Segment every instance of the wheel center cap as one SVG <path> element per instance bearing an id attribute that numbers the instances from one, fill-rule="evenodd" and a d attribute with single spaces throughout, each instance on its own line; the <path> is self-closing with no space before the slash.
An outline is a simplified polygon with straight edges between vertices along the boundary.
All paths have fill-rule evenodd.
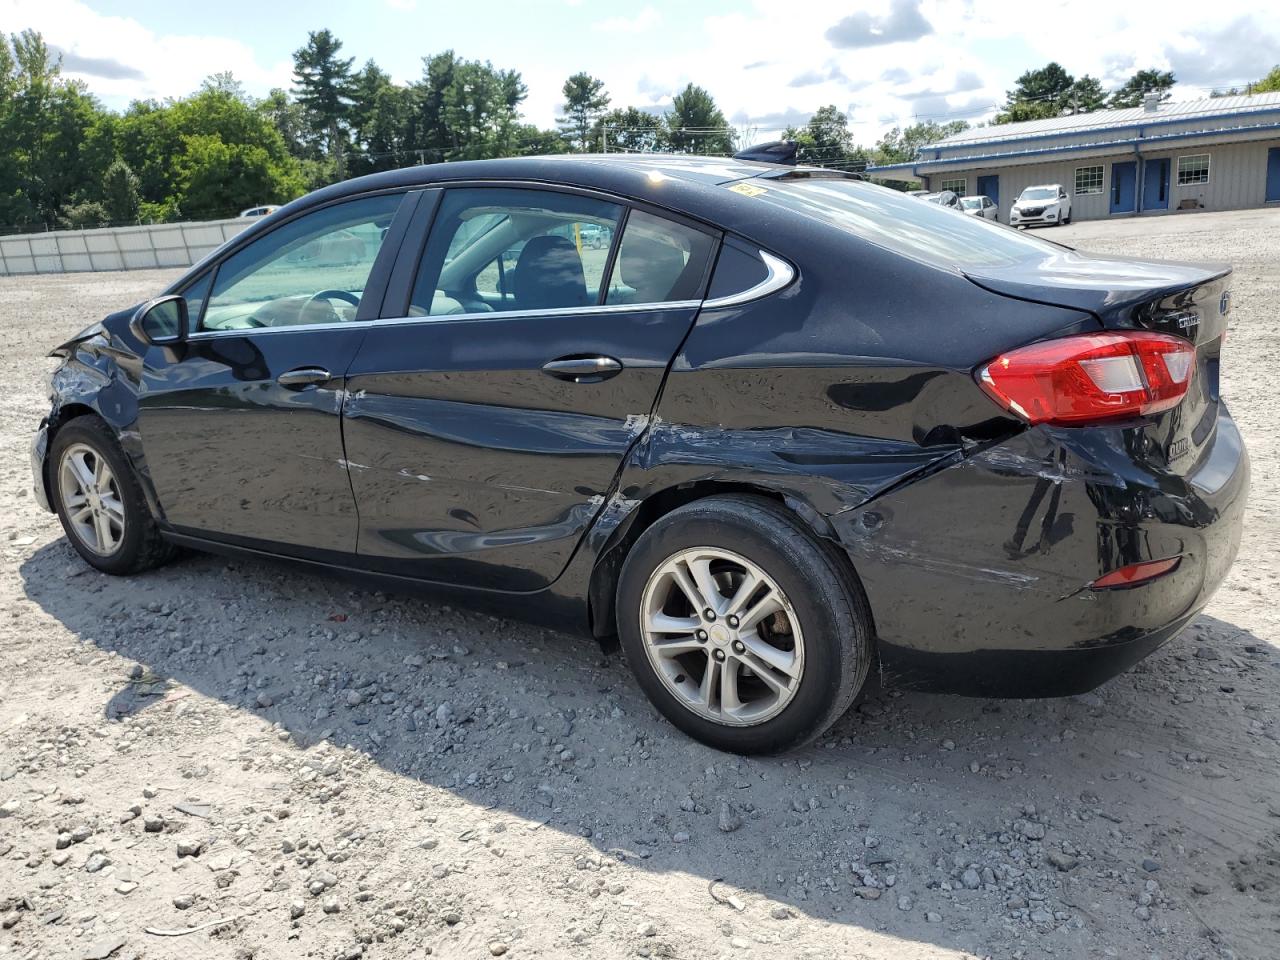
<path id="1" fill-rule="evenodd" d="M 711 626 L 709 631 L 709 635 L 712 641 L 716 646 L 721 647 L 728 646 L 731 640 L 731 631 L 726 626 L 717 623 Z"/>

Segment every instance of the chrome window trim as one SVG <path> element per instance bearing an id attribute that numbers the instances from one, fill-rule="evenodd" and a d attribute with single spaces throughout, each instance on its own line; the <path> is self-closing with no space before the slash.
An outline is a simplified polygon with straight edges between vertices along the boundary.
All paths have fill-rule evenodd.
<path id="1" fill-rule="evenodd" d="M 359 321 L 341 321 L 319 324 L 305 324 L 242 328 L 226 330 L 205 330 L 190 334 L 188 339 L 199 339 L 212 337 L 257 335 L 267 333 L 327 330 L 388 326 L 462 320 L 486 320 L 532 318 L 555 316 L 575 316 L 632 312 L 653 312 L 667 310 L 696 308 L 704 304 L 701 300 L 661 301 L 649 304 L 615 304 L 513 311 L 494 311 L 382 318 Z"/>
<path id="2" fill-rule="evenodd" d="M 795 279 L 796 271 L 788 262 L 763 250 L 756 250 L 767 269 L 767 275 L 761 282 L 740 292 L 712 299 L 669 301 L 646 304 L 600 304 L 577 307 L 428 315 L 417 317 L 392 317 L 318 324 L 305 324 L 242 328 L 227 330 L 202 330 L 189 333 L 188 340 L 196 340 L 229 336 L 242 336 L 288 332 L 302 332 L 413 324 L 461 320 L 467 321 L 558 316 L 582 316 L 631 312 L 652 312 L 676 309 L 714 309 L 738 305 L 761 299 L 786 287 Z"/>
<path id="3" fill-rule="evenodd" d="M 702 301 L 703 309 L 713 309 L 737 305 L 757 300 L 783 289 L 791 283 L 795 276 L 795 269 L 787 262 L 763 250 L 758 252 L 767 269 L 767 274 L 764 280 L 754 286 L 737 293 Z"/>

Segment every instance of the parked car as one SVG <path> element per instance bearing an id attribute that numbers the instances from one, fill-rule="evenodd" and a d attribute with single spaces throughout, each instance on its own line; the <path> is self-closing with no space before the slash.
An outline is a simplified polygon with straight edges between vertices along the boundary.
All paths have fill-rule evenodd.
<path id="1" fill-rule="evenodd" d="M 989 220 L 998 220 L 998 205 L 987 196 L 967 196 L 960 200 L 964 212 L 969 215 Z"/>
<path id="2" fill-rule="evenodd" d="M 1192 620 L 1221 582 L 1237 551 L 1249 477 L 1248 457 L 1217 385 L 1232 280 L 1229 268 L 1089 256 L 828 170 L 704 158 L 620 155 L 616 158 L 523 158 L 411 167 L 327 187 L 252 225 L 147 303 L 113 313 L 56 348 L 50 407 L 32 442 L 35 493 L 88 565 L 129 576 L 171 560 L 179 547 L 296 561 L 305 569 L 438 596 L 594 637 L 616 636 L 641 688 L 673 724 L 706 743 L 735 752 L 781 751 L 816 738 L 849 707 L 872 673 L 891 686 L 987 696 L 1056 696 L 1087 691 L 1160 647 Z M 290 254 L 344 232 L 372 238 L 362 270 Z M 575 223 L 611 229 L 607 270 L 591 272 L 564 228 Z"/>
<path id="3" fill-rule="evenodd" d="M 1039 224 L 1059 225 L 1070 222 L 1072 201 L 1064 187 L 1058 183 L 1026 187 L 1011 207 L 1010 224 L 1014 226 L 1023 227 Z"/>
<path id="4" fill-rule="evenodd" d="M 597 224 L 584 224 L 579 227 L 579 235 L 581 239 L 582 246 L 593 249 L 601 249 L 609 245 L 611 237 L 611 231 L 608 226 Z"/>
<path id="5" fill-rule="evenodd" d="M 358 263 L 366 256 L 367 245 L 364 240 L 349 231 L 337 230 L 312 240 L 295 249 L 289 257 L 296 262 L 314 261 L 320 264 L 345 264 L 350 265 Z"/>
<path id="6" fill-rule="evenodd" d="M 945 190 L 921 195 L 919 199 L 959 212 L 963 212 L 963 208 L 961 204 L 960 199 L 954 192 Z"/>
<path id="7" fill-rule="evenodd" d="M 237 215 L 241 218 L 253 218 L 266 216 L 279 209 L 279 205 L 260 205 L 243 210 Z"/>

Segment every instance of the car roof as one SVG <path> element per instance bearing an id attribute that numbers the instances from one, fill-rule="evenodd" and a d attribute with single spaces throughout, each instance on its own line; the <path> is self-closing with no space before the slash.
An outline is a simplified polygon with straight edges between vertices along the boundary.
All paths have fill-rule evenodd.
<path id="1" fill-rule="evenodd" d="M 729 158 L 662 154 L 575 154 L 460 161 L 415 166 L 363 176 L 321 188 L 283 206 L 273 217 L 276 224 L 317 205 L 377 191 L 437 187 L 457 183 L 478 182 L 577 187 L 597 190 L 635 202 L 648 203 L 701 219 L 719 228 L 743 231 L 764 228 L 779 211 L 742 203 L 752 193 L 724 188 L 742 180 L 774 178 L 818 178 L 865 179 L 855 174 L 818 167 L 782 165 Z M 257 224 L 238 235 L 248 241 L 264 228 Z"/>

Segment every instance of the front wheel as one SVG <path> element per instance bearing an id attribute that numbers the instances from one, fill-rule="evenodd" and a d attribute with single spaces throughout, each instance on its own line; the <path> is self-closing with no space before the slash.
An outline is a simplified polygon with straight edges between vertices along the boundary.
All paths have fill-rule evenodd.
<path id="1" fill-rule="evenodd" d="M 622 569 L 618 593 L 618 625 L 622 647 L 637 681 L 656 707 L 679 729 L 713 747 L 740 753 L 766 753 L 793 749 L 818 737 L 849 708 L 865 681 L 871 661 L 871 622 L 861 590 L 849 565 L 786 509 L 767 498 L 735 495 L 709 498 L 684 506 L 656 521 L 633 546 Z"/>
<path id="2" fill-rule="evenodd" d="M 85 415 L 67 423 L 57 430 L 50 451 L 50 476 L 54 503 L 64 531 L 73 547 L 91 566 L 110 574 L 125 575 L 140 572 L 170 560 L 177 551 L 161 537 L 146 504 L 142 490 L 111 430 L 98 418 Z"/>

